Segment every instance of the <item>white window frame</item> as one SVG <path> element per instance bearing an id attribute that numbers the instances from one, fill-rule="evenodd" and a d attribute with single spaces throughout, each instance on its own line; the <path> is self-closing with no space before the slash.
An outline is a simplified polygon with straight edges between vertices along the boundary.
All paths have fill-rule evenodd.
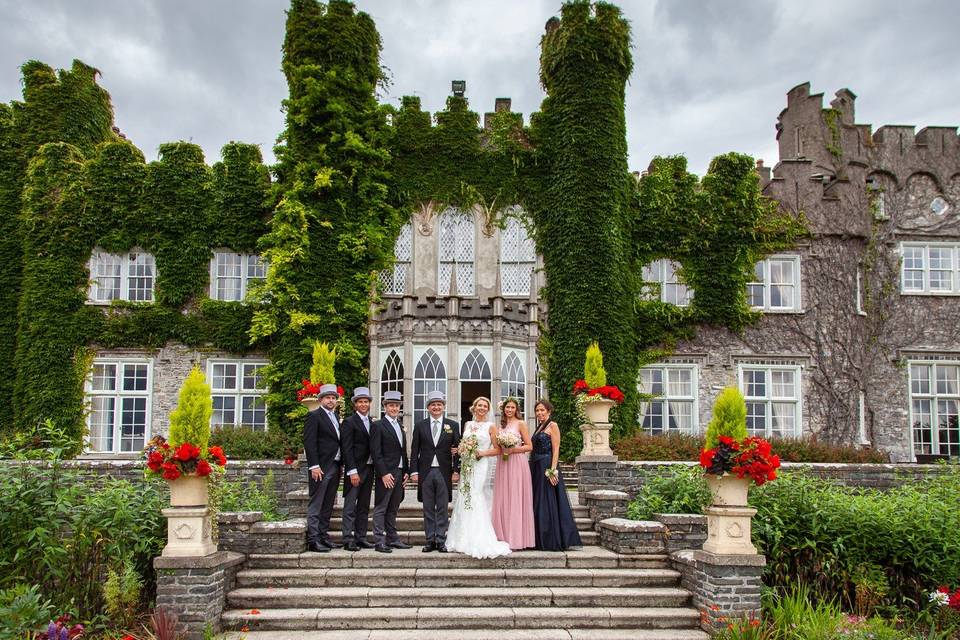
<path id="1" fill-rule="evenodd" d="M 426 404 L 426 396 L 430 391 L 439 390 L 447 394 L 448 373 L 447 351 L 446 347 L 430 346 L 425 346 L 414 349 L 414 355 L 412 376 L 414 388 L 413 393 L 413 406 L 414 422 L 424 419 L 427 415 Z M 418 376 L 418 369 L 422 358 L 431 350 L 439 360 L 442 376 L 430 378 Z M 422 388 L 418 389 L 418 383 L 423 383 Z"/>
<path id="2" fill-rule="evenodd" d="M 773 412 L 772 404 L 794 404 L 794 433 L 777 433 L 775 437 L 800 437 L 802 433 L 803 402 L 802 367 L 798 365 L 772 364 L 745 362 L 739 362 L 737 366 L 737 384 L 747 403 L 749 417 L 749 404 L 754 403 L 765 403 L 765 422 L 764 433 L 758 433 L 747 428 L 749 435 L 758 435 L 768 439 L 772 434 Z M 773 392 L 772 371 L 793 371 L 796 397 L 774 396 Z M 767 391 L 765 396 L 748 396 L 743 373 L 748 370 L 755 371 L 766 371 L 765 384 Z"/>
<path id="3" fill-rule="evenodd" d="M 917 242 L 905 241 L 900 243 L 899 250 L 901 260 L 900 271 L 900 289 L 901 295 L 933 296 L 953 296 L 960 295 L 960 244 L 943 242 Z M 949 251 L 951 266 L 949 270 L 941 269 L 936 270 L 950 273 L 951 285 L 950 289 L 931 289 L 930 284 L 931 263 L 930 258 L 930 249 L 945 249 Z M 920 271 L 922 275 L 922 286 L 918 288 L 907 288 L 906 283 L 907 262 L 906 257 L 906 249 L 922 249 L 923 266 L 919 269 L 912 269 L 908 271 Z"/>
<path id="4" fill-rule="evenodd" d="M 261 429 L 258 425 L 244 423 L 242 419 L 244 398 L 253 397 L 263 399 L 268 391 L 266 387 L 251 389 L 243 389 L 243 381 L 245 374 L 245 367 L 250 365 L 262 367 L 269 364 L 268 360 L 260 358 L 209 358 L 207 362 L 206 371 L 207 379 L 211 387 L 211 397 L 229 397 L 234 399 L 233 411 L 234 415 L 232 427 L 247 426 L 258 432 L 265 432 L 268 428 L 268 420 L 267 409 L 264 402 L 264 422 Z M 237 366 L 236 375 L 236 386 L 232 389 L 214 387 L 214 369 L 215 365 L 233 365 Z M 215 429 L 221 426 L 230 426 L 230 423 L 216 423 L 212 414 L 211 419 L 211 428 Z"/>
<path id="5" fill-rule="evenodd" d="M 95 305 L 108 305 L 117 300 L 148 304 L 156 301 L 156 294 L 157 270 L 155 257 L 151 253 L 135 248 L 128 252 L 120 254 L 111 253 L 95 247 L 87 264 L 88 272 L 90 279 L 87 296 L 87 303 Z M 105 298 L 99 297 L 100 288 L 97 281 L 95 267 L 99 260 L 106 257 L 119 262 L 120 270 L 119 276 L 120 282 L 120 287 L 118 296 L 114 298 Z M 149 299 L 141 300 L 130 300 L 131 281 L 145 277 L 129 273 L 139 257 L 147 258 L 152 269 L 151 284 L 149 291 Z"/>
<path id="6" fill-rule="evenodd" d="M 654 399 L 640 403 L 638 418 L 638 423 L 645 432 L 653 434 L 653 428 L 645 429 L 643 425 L 648 405 L 654 402 L 664 402 L 665 427 L 661 428 L 659 435 L 672 433 L 695 434 L 700 433 L 699 408 L 699 368 L 698 364 L 664 363 L 660 362 L 643 366 L 638 374 L 637 385 L 639 393 L 650 395 L 651 391 L 644 388 L 642 379 L 644 371 L 661 371 L 664 393 L 656 395 Z M 689 430 L 669 428 L 671 418 L 670 407 L 670 402 L 682 402 L 691 404 L 691 421 Z M 690 371 L 691 395 L 674 394 L 670 393 L 669 379 L 670 373 L 676 371 Z"/>
<path id="7" fill-rule="evenodd" d="M 209 296 L 211 300 L 231 302 L 242 302 L 246 300 L 252 281 L 264 281 L 270 264 L 258 254 L 240 253 L 221 249 L 214 251 L 209 264 Z M 235 299 L 222 297 L 218 284 L 221 279 L 227 279 L 229 276 L 220 276 L 218 267 L 221 263 L 221 258 L 229 257 L 239 259 L 241 272 L 239 277 L 240 283 L 239 298 Z M 264 277 L 251 277 L 251 268 L 262 268 Z M 236 279 L 233 275 L 228 279 Z"/>
<path id="8" fill-rule="evenodd" d="M 439 296 L 450 296 L 451 271 L 456 279 L 458 296 L 472 297 L 476 295 L 476 222 L 472 213 L 449 208 L 439 216 L 437 226 L 437 291 Z M 445 255 L 444 239 L 448 233 L 454 233 L 452 255 Z"/>
<path id="9" fill-rule="evenodd" d="M 511 216 L 506 219 L 505 227 L 500 231 L 500 271 L 501 295 L 505 297 L 526 297 L 530 295 L 532 275 L 536 267 L 536 250 L 534 242 L 527 232 L 527 227 L 516 217 Z M 512 276 L 508 274 L 510 270 L 516 273 Z"/>
<path id="10" fill-rule="evenodd" d="M 915 460 L 917 453 L 926 454 L 941 454 L 943 445 L 940 441 L 939 417 L 940 411 L 939 405 L 941 401 L 954 401 L 960 406 L 960 393 L 955 394 L 941 393 L 937 390 L 937 366 L 955 366 L 960 367 L 960 360 L 952 359 L 937 360 L 929 359 L 910 359 L 908 363 L 908 399 L 910 447 L 911 460 Z M 930 402 L 930 451 L 916 451 L 917 443 L 915 437 L 914 417 L 915 411 L 915 400 L 926 400 Z M 913 387 L 915 366 L 931 366 L 929 381 L 930 385 L 929 393 L 915 393 Z"/>
<path id="11" fill-rule="evenodd" d="M 644 285 L 655 285 L 659 290 L 656 296 L 649 290 L 648 299 L 658 299 L 662 302 L 681 307 L 687 307 L 694 296 L 694 290 L 678 278 L 677 273 L 681 265 L 675 261 L 665 258 L 660 258 L 644 266 L 642 272 L 642 278 Z M 668 299 L 667 291 L 669 287 L 675 287 L 677 301 Z M 668 272 L 673 277 L 668 277 Z"/>
<path id="12" fill-rule="evenodd" d="M 404 350 L 402 346 L 384 348 L 379 351 L 379 383 L 378 387 L 379 391 L 378 406 L 382 407 L 382 401 L 383 395 L 386 391 L 391 390 L 399 391 L 403 398 L 404 403 L 408 400 L 403 396 L 405 384 L 405 379 L 406 372 L 404 364 Z M 397 367 L 388 368 L 392 354 L 396 354 Z M 399 374 L 399 377 L 385 377 L 385 372 L 389 375 L 395 373 Z"/>
<path id="13" fill-rule="evenodd" d="M 392 268 L 381 271 L 379 277 L 383 294 L 387 296 L 402 296 L 407 289 L 407 283 L 413 276 L 413 245 L 414 237 L 412 224 L 408 222 L 402 226 L 394 245 L 394 263 Z"/>
<path id="14" fill-rule="evenodd" d="M 507 397 L 512 396 L 516 398 L 520 401 L 521 409 L 526 410 L 525 406 L 527 399 L 526 389 L 528 380 L 526 368 L 526 362 L 527 354 L 525 350 L 517 349 L 503 349 L 501 353 L 501 361 L 500 383 L 498 391 L 499 397 L 499 402 L 504 401 Z M 519 364 L 519 372 L 523 380 L 512 378 L 507 375 L 513 372 L 508 370 L 507 367 L 511 356 L 515 357 Z M 518 390 L 518 393 L 511 393 L 511 390 Z"/>
<path id="15" fill-rule="evenodd" d="M 91 374 L 85 379 L 85 403 L 88 409 L 86 420 L 89 435 L 93 433 L 92 419 L 94 415 L 93 405 L 95 398 L 114 398 L 111 438 L 112 442 L 110 450 L 93 448 L 92 441 L 89 437 L 85 444 L 85 452 L 95 454 L 120 454 L 139 453 L 151 438 L 153 375 L 153 362 L 151 358 L 129 357 L 96 357 L 92 363 Z M 123 398 L 145 398 L 145 418 L 143 440 L 143 445 L 126 450 L 122 448 L 123 434 L 122 430 Z M 122 389 L 124 366 L 135 366 L 146 365 L 146 390 L 126 390 Z M 116 366 L 116 388 L 111 390 L 94 390 L 93 373 L 96 366 Z"/>
<path id="16" fill-rule="evenodd" d="M 763 305 L 751 305 L 752 309 L 768 313 L 802 313 L 802 291 L 801 259 L 799 255 L 793 254 L 779 254 L 769 256 L 758 262 L 755 267 L 762 265 L 763 277 L 762 282 L 754 280 L 747 283 L 748 289 L 748 304 L 749 302 L 749 286 L 763 286 Z M 792 262 L 794 279 L 792 283 L 777 283 L 781 284 L 791 284 L 794 288 L 793 304 L 789 306 L 771 306 L 771 299 L 771 262 Z"/>

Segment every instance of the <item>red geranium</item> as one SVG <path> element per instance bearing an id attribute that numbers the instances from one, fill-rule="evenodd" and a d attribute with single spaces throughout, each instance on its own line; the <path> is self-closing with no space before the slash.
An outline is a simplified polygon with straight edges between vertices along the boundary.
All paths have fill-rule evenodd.
<path id="1" fill-rule="evenodd" d="M 213 456 L 217 460 L 217 464 L 222 467 L 226 465 L 227 459 L 221 447 L 217 446 L 212 446 L 208 448 L 209 454 Z"/>
<path id="2" fill-rule="evenodd" d="M 773 454 L 770 443 L 763 438 L 752 436 L 739 442 L 727 436 L 719 436 L 719 445 L 712 449 L 700 451 L 700 463 L 709 474 L 720 475 L 731 472 L 742 478 L 750 476 L 757 486 L 776 479 L 776 471 L 780 466 L 780 459 L 778 455 Z"/>
<path id="3" fill-rule="evenodd" d="M 189 442 L 182 443 L 175 448 L 171 448 L 162 436 L 158 435 L 151 439 L 144 451 L 146 462 L 147 473 L 157 475 L 169 480 L 175 480 L 183 475 L 192 475 L 207 476 L 213 471 L 213 462 L 220 467 L 226 466 L 227 459 L 221 447 L 215 446 L 209 447 L 204 453 L 199 446 Z"/>
<path id="4" fill-rule="evenodd" d="M 200 459 L 197 463 L 196 471 L 197 475 L 203 477 L 208 476 L 212 472 L 212 468 L 208 462 L 204 459 Z"/>
<path id="5" fill-rule="evenodd" d="M 150 470 L 154 472 L 158 472 L 161 470 L 164 460 L 163 454 L 159 451 L 154 451 L 148 454 L 147 465 Z"/>
<path id="6" fill-rule="evenodd" d="M 317 396 L 319 393 L 320 385 L 312 383 L 309 379 L 303 379 L 301 383 L 302 387 L 297 392 L 297 400 L 300 401 L 307 397 Z"/>
<path id="7" fill-rule="evenodd" d="M 573 388 L 573 394 L 577 395 L 582 393 L 588 396 L 600 396 L 614 401 L 619 404 L 624 402 L 625 397 L 622 391 L 617 387 L 613 385 L 607 385 L 591 389 L 585 380 L 581 379 L 575 382 Z"/>
<path id="8" fill-rule="evenodd" d="M 200 457 L 200 448 L 188 442 L 184 442 L 176 450 L 174 457 L 177 460 L 181 462 L 189 462 Z"/>
<path id="9" fill-rule="evenodd" d="M 177 467 L 177 465 L 172 462 L 167 462 L 162 465 L 163 473 L 163 478 L 167 480 L 175 480 L 180 477 L 181 473 Z"/>

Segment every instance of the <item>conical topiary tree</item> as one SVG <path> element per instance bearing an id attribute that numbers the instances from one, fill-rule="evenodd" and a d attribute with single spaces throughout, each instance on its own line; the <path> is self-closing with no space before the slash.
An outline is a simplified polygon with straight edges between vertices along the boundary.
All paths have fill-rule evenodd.
<path id="1" fill-rule="evenodd" d="M 200 448 L 201 451 L 206 451 L 210 436 L 210 422 L 213 410 L 212 404 L 211 387 L 206 383 L 205 376 L 198 366 L 195 366 L 185 380 L 179 392 L 178 405 L 170 414 L 169 442 L 171 446 L 176 447 L 183 443 L 188 442 Z"/>
<path id="2" fill-rule="evenodd" d="M 713 410 L 713 416 L 706 430 L 704 448 L 708 450 L 718 446 L 720 436 L 726 436 L 740 442 L 748 436 L 746 425 L 746 405 L 744 397 L 736 387 L 731 386 L 723 389 L 715 402 Z"/>
<path id="3" fill-rule="evenodd" d="M 584 380 L 591 389 L 606 386 L 607 382 L 606 377 L 606 371 L 603 364 L 603 357 L 597 341 L 593 341 L 589 346 L 586 353 L 584 372 Z"/>
<path id="4" fill-rule="evenodd" d="M 336 384 L 334 368 L 336 359 L 336 348 L 330 348 L 326 342 L 314 341 L 313 345 L 312 364 L 310 371 L 310 381 L 315 384 Z"/>

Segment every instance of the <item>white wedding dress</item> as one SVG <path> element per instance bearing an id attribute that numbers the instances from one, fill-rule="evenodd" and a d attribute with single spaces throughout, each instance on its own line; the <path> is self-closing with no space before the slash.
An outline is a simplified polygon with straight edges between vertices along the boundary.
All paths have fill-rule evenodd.
<path id="1" fill-rule="evenodd" d="M 453 510 L 446 540 L 446 546 L 449 550 L 459 552 L 480 559 L 502 556 L 511 553 L 510 544 L 498 540 L 492 524 L 493 481 L 496 468 L 496 456 L 485 456 L 476 461 L 471 472 L 470 483 L 471 487 L 470 492 L 471 504 L 468 510 L 464 492 L 457 490 L 453 505 Z M 462 437 L 476 436 L 478 440 L 478 451 L 491 449 L 489 432 L 492 423 L 471 421 L 466 423 Z"/>

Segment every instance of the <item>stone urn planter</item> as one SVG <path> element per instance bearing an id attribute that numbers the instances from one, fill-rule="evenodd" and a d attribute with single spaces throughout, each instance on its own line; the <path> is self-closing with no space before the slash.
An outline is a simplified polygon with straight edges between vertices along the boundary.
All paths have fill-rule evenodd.
<path id="1" fill-rule="evenodd" d="M 190 474 L 168 482 L 170 489 L 170 507 L 163 510 L 168 526 L 167 543 L 162 552 L 163 557 L 201 557 L 209 555 L 218 550 L 212 539 L 211 513 L 208 503 L 208 478 Z"/>
<path id="2" fill-rule="evenodd" d="M 191 507 L 206 506 L 208 503 L 208 478 L 190 474 L 192 475 L 183 475 L 177 479 L 167 481 L 170 489 L 170 505 L 173 507 Z"/>
<path id="3" fill-rule="evenodd" d="M 315 396 L 306 396 L 300 400 L 301 404 L 306 407 L 308 411 L 314 411 L 320 407 L 320 401 L 319 397 Z"/>
<path id="4" fill-rule="evenodd" d="M 612 399 L 602 398 L 588 400 L 583 403 L 584 411 L 588 419 L 594 424 L 605 423 L 609 423 L 609 410 L 616 404 Z"/>
<path id="5" fill-rule="evenodd" d="M 704 476 L 713 497 L 712 505 L 725 507 L 729 506 L 746 507 L 747 503 L 748 490 L 752 480 L 748 477 L 740 478 L 732 474 L 726 474 L 719 476 L 709 473 Z"/>
<path id="6" fill-rule="evenodd" d="M 718 555 L 753 555 L 758 553 L 751 540 L 752 532 L 752 517 L 756 514 L 756 510 L 748 506 L 747 500 L 748 490 L 752 481 L 749 477 L 741 478 L 727 472 L 723 475 L 704 474 L 713 497 L 712 504 L 703 511 L 707 517 L 708 531 L 707 541 L 703 545 L 703 550 Z"/>

